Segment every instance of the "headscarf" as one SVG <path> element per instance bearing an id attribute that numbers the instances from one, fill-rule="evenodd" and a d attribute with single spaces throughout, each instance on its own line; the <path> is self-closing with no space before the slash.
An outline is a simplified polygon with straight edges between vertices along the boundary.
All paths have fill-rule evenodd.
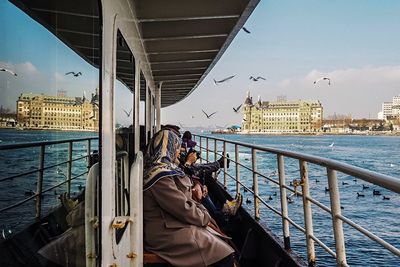
<path id="1" fill-rule="evenodd" d="M 184 172 L 175 164 L 176 156 L 176 150 L 180 148 L 181 142 L 176 134 L 169 130 L 161 130 L 154 135 L 149 144 L 144 158 L 144 168 L 143 191 L 147 190 L 155 184 L 156 182 L 165 177 L 176 176 L 185 176 Z"/>

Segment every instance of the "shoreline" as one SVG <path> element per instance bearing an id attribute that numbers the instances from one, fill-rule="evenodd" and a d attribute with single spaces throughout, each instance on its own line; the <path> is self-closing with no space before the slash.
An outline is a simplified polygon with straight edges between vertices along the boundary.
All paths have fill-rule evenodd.
<path id="1" fill-rule="evenodd" d="M 278 136 L 329 136 L 334 135 L 353 136 L 351 135 L 358 136 L 399 136 L 400 138 L 400 133 L 399 131 L 397 132 L 389 132 L 379 133 L 375 132 L 361 133 L 267 133 L 263 132 L 259 133 L 250 133 L 236 132 L 238 133 L 232 132 L 210 132 L 211 134 L 220 135 L 249 135 L 247 136 L 256 135 Z"/>

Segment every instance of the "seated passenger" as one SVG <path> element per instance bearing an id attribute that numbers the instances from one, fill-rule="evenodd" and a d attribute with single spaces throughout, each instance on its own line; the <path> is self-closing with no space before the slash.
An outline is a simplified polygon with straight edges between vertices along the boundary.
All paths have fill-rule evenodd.
<path id="1" fill-rule="evenodd" d="M 174 266 L 233 266 L 233 256 L 234 250 L 223 240 L 217 235 L 213 234 L 207 228 L 213 222 L 207 210 L 204 206 L 192 199 L 192 182 L 177 165 L 177 157 L 180 152 L 180 141 L 177 135 L 168 130 L 161 130 L 153 136 L 149 143 L 145 157 L 144 183 L 143 187 L 144 245 L 145 250 L 153 252 Z"/>

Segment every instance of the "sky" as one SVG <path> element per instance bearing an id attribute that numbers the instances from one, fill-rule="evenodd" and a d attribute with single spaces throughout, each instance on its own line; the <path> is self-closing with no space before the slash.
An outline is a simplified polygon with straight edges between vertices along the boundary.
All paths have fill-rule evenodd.
<path id="1" fill-rule="evenodd" d="M 243 103 L 247 90 L 256 100 L 259 95 L 263 101 L 274 101 L 279 96 L 285 96 L 289 100 L 320 100 L 324 108 L 324 117 L 335 114 L 351 114 L 353 118 L 376 118 L 383 101 L 391 101 L 392 97 L 400 94 L 400 9 L 400 1 L 394 0 L 379 1 L 375 0 L 338 0 L 334 1 L 320 0 L 277 0 L 271 1 L 263 0 L 251 15 L 245 25 L 251 34 L 240 31 L 224 54 L 209 74 L 192 94 L 175 105 L 162 109 L 162 123 L 179 123 L 184 126 L 222 127 L 241 123 L 242 114 L 234 113 L 232 107 L 236 107 Z M 27 92 L 44 91 L 56 94 L 57 90 L 67 90 L 69 96 L 81 95 L 84 89 L 88 95 L 98 86 L 98 71 L 85 62 L 80 60 L 78 56 L 39 25 L 8 2 L 0 0 L 0 66 L 6 66 L 21 74 L 18 78 L 0 72 L 0 105 L 15 105 L 15 100 L 21 91 Z M 75 70 L 84 70 L 84 75 L 75 79 L 63 74 Z M 232 75 L 236 76 L 228 82 L 214 86 L 213 79 L 221 79 Z M 250 75 L 266 77 L 266 81 L 253 82 L 248 79 Z M 313 81 L 326 76 L 331 78 L 331 86 L 324 81 L 314 85 Z M 218 111 L 210 120 L 202 114 L 202 109 L 209 113 Z"/>

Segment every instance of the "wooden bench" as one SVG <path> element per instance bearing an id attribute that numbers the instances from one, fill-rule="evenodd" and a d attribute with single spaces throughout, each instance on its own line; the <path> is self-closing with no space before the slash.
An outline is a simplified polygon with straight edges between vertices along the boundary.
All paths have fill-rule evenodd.
<path id="1" fill-rule="evenodd" d="M 157 255 L 153 253 L 145 251 L 143 253 L 143 263 L 146 264 L 166 263 L 167 263 L 166 261 L 161 258 Z"/>

